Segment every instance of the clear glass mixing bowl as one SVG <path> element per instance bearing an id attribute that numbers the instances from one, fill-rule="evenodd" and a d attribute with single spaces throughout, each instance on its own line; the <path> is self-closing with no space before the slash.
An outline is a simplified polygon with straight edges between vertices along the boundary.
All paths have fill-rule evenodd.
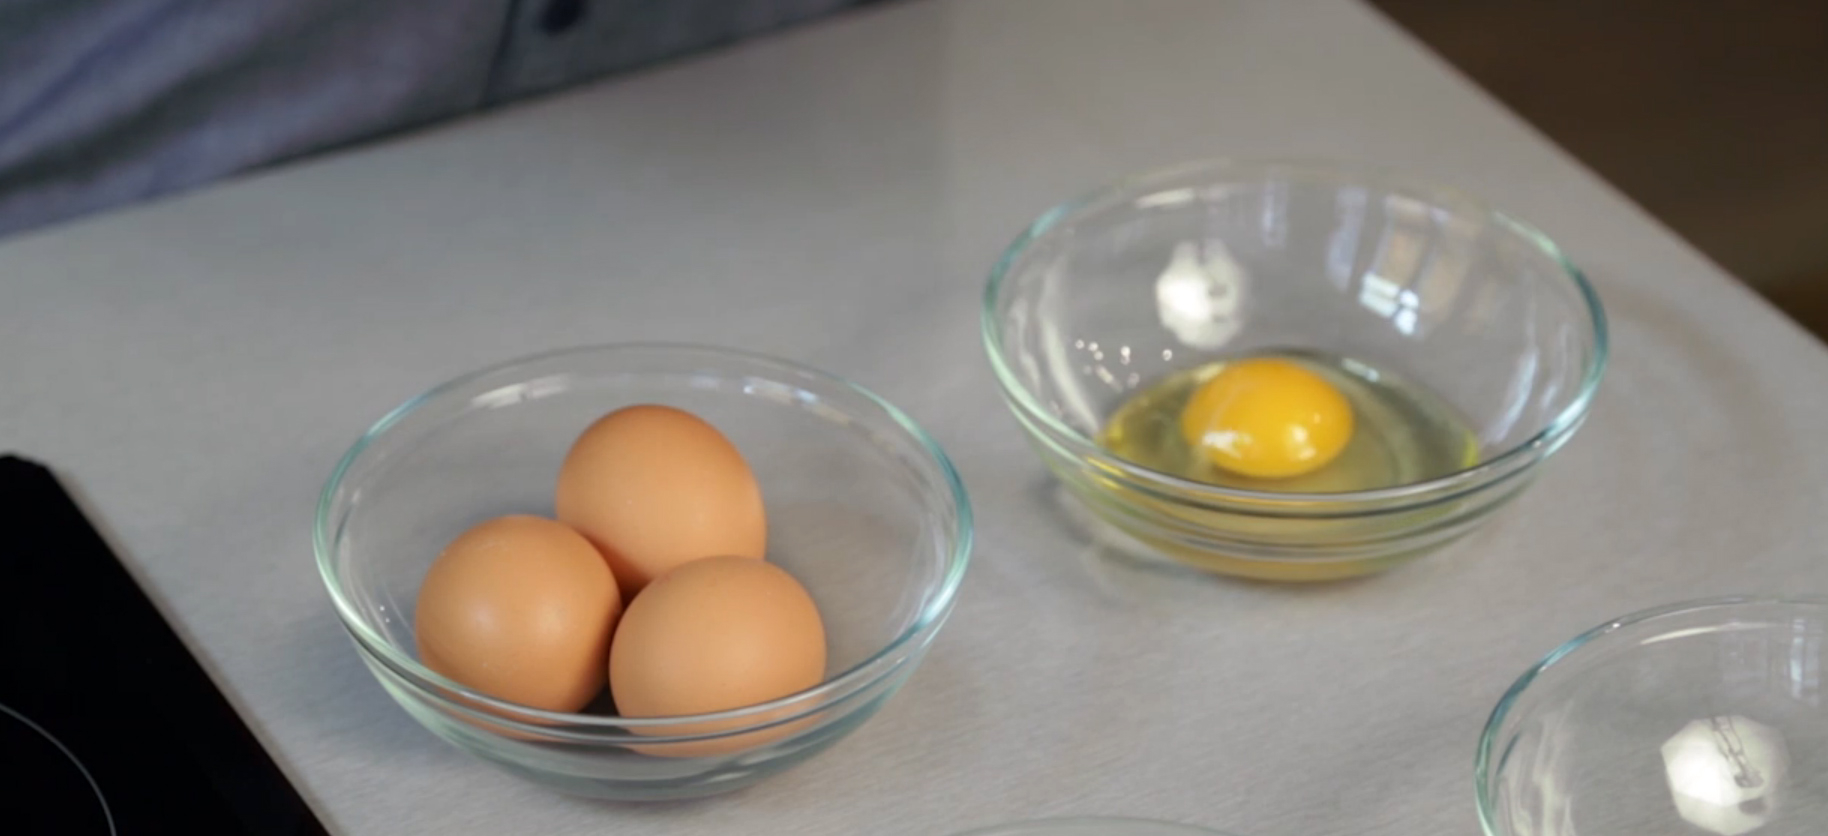
<path id="1" fill-rule="evenodd" d="M 697 797 L 742 787 L 813 756 L 868 720 L 912 673 L 946 619 L 967 565 L 972 536 L 971 515 L 962 484 L 939 447 L 898 409 L 844 380 L 786 362 L 711 347 L 624 345 L 567 350 L 490 368 L 441 385 L 382 418 L 345 456 L 322 493 L 313 534 L 322 578 L 359 654 L 387 691 L 411 716 L 447 742 L 516 774 L 566 792 L 617 799 Z M 542 711 L 492 699 L 434 673 L 416 659 L 412 616 L 420 580 L 447 542 L 475 523 L 506 513 L 550 514 L 558 466 L 578 434 L 604 412 L 636 403 L 661 403 L 689 410 L 712 422 L 740 448 L 758 480 L 768 516 L 768 557 L 805 584 L 821 609 L 829 645 L 828 680 L 813 689 L 752 708 L 679 718 L 635 719 Z"/>
<path id="2" fill-rule="evenodd" d="M 1479 744 L 1476 767 L 1478 813 L 1488 836 L 1818 836 L 1828 832 L 1828 696 L 1823 679 L 1828 659 L 1828 601 L 1730 598 L 1675 605 L 1619 618 L 1570 641 L 1523 675 L 1496 706 Z"/>
<path id="3" fill-rule="evenodd" d="M 989 280 L 982 317 L 983 337 L 1002 392 L 1048 469 L 1091 511 L 1161 555 L 1215 572 L 1278 580 L 1322 580 L 1377 572 L 1461 536 L 1523 489 L 1540 463 L 1565 443 L 1582 423 L 1606 363 L 1605 317 L 1592 287 L 1543 234 L 1469 195 L 1373 168 L 1346 164 L 1217 161 L 1145 174 L 1047 212 L 1007 250 Z M 1283 493 L 1223 488 L 1166 475 L 1111 455 L 1092 440 L 1113 412 L 1140 389 L 1174 372 L 1261 351 L 1318 352 L 1402 376 L 1444 400 L 1477 438 L 1478 460 L 1473 467 L 1426 481 L 1348 493 Z"/>

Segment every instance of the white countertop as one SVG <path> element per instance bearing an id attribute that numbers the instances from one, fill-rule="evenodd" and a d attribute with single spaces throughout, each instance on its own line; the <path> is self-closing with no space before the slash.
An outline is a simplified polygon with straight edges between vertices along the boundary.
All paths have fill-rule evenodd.
<path id="1" fill-rule="evenodd" d="M 43 459 L 72 483 L 335 832 L 346 834 L 945 834 L 966 827 L 1054 813 L 1130 814 L 1173 819 L 1254 836 L 1476 834 L 1470 771 L 1484 715 L 1516 674 L 1559 641 L 1610 616 L 1675 599 L 1738 591 L 1826 591 L 1828 352 L 1372 12 L 1347 2 L 1186 0 L 931 0 L 874 9 L 682 64 L 0 245 L 0 445 Z M 315 573 L 308 536 L 315 494 L 338 456 L 375 417 L 430 384 L 483 364 L 558 345 L 649 338 L 731 344 L 820 365 L 877 389 L 923 422 L 957 459 L 978 508 L 979 544 L 960 604 L 921 671 L 873 722 L 813 762 L 732 797 L 660 806 L 613 805 L 558 797 L 463 756 L 417 727 L 367 675 L 337 624 Z M 1497 523 L 1425 562 L 1371 581 L 1311 589 L 1179 581 L 1110 563 L 1051 517 L 1043 475 L 998 399 L 976 335 L 980 282 L 1006 240 L 1049 203 L 1124 172 L 1211 154 L 1348 156 L 1404 165 L 1479 191 L 1545 228 L 1590 272 L 1613 318 L 1615 359 L 1590 423 Z"/>

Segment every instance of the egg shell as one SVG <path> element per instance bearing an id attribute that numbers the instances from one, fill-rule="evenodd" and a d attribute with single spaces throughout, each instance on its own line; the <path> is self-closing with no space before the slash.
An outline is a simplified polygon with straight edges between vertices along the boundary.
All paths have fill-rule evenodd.
<path id="1" fill-rule="evenodd" d="M 573 712 L 583 707 L 606 686 L 605 664 L 614 628 L 623 610 L 614 574 L 595 547 L 571 527 L 541 517 L 516 515 L 492 519 L 465 531 L 440 554 L 421 583 L 415 615 L 415 636 L 421 660 L 429 668 L 465 686 L 495 698 L 547 711 Z"/>
<path id="2" fill-rule="evenodd" d="M 655 578 L 686 562 L 717 555 L 762 559 L 767 537 L 762 496 L 752 472 L 737 448 L 716 428 L 689 412 L 666 406 L 640 405 L 617 410 L 596 421 L 579 436 L 561 466 L 556 490 L 556 517 L 584 534 L 601 550 L 622 586 L 624 598 L 632 598 Z"/>
<path id="3" fill-rule="evenodd" d="M 823 623 L 811 596 L 788 572 L 773 564 L 740 557 L 715 557 L 684 564 L 657 579 L 631 602 L 614 639 L 609 660 L 609 678 L 619 714 L 633 718 L 676 717 L 742 708 L 782 698 L 818 685 L 824 678 L 827 650 Z M 744 748 L 787 734 L 795 724 L 725 739 L 649 746 L 649 754 L 702 755 Z M 793 713 L 793 708 L 766 716 L 735 721 L 708 721 L 639 731 L 654 735 L 706 733 L 751 725 Z"/>

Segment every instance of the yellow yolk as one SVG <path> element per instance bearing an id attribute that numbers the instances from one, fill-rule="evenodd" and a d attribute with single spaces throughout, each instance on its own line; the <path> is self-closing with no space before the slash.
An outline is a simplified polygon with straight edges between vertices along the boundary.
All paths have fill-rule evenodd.
<path id="1" fill-rule="evenodd" d="M 1312 472 L 1329 463 L 1344 449 L 1353 434 L 1354 418 L 1350 402 L 1334 387 L 1318 375 L 1288 360 L 1261 358 L 1232 362 L 1194 392 L 1181 415 L 1182 437 L 1218 467 L 1243 476 L 1262 478 L 1285 478 Z"/>

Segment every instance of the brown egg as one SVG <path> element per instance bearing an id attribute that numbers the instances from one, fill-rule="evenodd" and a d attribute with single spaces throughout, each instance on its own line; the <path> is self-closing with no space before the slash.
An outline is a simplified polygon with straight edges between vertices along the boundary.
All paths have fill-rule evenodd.
<path id="1" fill-rule="evenodd" d="M 587 536 L 601 550 L 621 584 L 624 596 L 631 598 L 655 578 L 680 564 L 715 555 L 762 559 L 766 541 L 766 524 L 760 491 L 746 462 L 734 445 L 714 427 L 688 412 L 664 406 L 642 405 L 621 409 L 598 420 L 577 439 L 560 469 L 556 498 L 557 517 Z"/>
<path id="2" fill-rule="evenodd" d="M 508 516 L 485 521 L 462 534 L 445 549 L 425 576 L 416 602 L 415 629 L 420 658 L 432 670 L 489 696 L 538 709 L 566 712 L 578 711 L 604 688 L 609 641 L 623 607 L 615 578 L 598 551 L 583 536 L 565 524 L 534 516 Z"/>
<path id="3" fill-rule="evenodd" d="M 609 662 L 610 687 L 621 716 L 643 718 L 678 716 L 735 709 L 774 700 L 818 685 L 825 675 L 826 643 L 821 617 L 809 594 L 789 573 L 773 564 L 741 557 L 715 557 L 684 564 L 657 579 L 630 603 L 614 639 Z M 652 746 L 650 754 L 703 755 L 740 748 L 780 735 L 777 728 L 736 739 Z M 654 734 L 700 734 L 755 722 L 722 722 L 655 730 Z"/>

